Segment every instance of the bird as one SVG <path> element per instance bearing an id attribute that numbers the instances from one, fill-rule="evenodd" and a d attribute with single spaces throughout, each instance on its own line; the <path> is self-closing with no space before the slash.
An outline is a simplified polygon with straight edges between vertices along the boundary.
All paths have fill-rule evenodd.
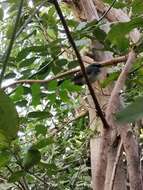
<path id="1" fill-rule="evenodd" d="M 100 64 L 95 63 L 91 64 L 89 66 L 85 67 L 85 71 L 87 75 L 89 82 L 91 83 L 95 82 L 98 78 L 99 74 L 101 70 L 102 65 Z M 71 80 L 72 80 L 74 84 L 81 86 L 86 84 L 86 81 L 84 76 L 82 72 L 80 71 L 76 74 L 75 74 Z"/>
<path id="2" fill-rule="evenodd" d="M 86 67 L 85 66 L 85 71 L 87 75 L 89 82 L 92 83 L 96 81 L 97 80 L 101 70 L 101 67 L 104 67 L 100 64 L 96 63 L 93 63 L 91 64 Z M 82 72 L 83 71 L 81 71 L 77 72 L 72 78 L 71 76 L 71 81 L 76 85 L 82 86 L 86 84 L 86 81 L 84 76 Z M 62 84 L 65 80 L 65 79 L 58 81 L 58 86 Z"/>

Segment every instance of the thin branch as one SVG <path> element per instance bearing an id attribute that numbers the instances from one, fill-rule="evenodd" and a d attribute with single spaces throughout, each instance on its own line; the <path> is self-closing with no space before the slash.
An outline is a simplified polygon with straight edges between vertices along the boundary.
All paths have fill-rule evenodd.
<path id="1" fill-rule="evenodd" d="M 19 181 L 18 182 L 19 184 L 14 183 L 19 189 L 24 190 L 25 190 L 25 188 L 23 184 Z M 6 167 L 8 171 L 12 174 L 14 173 L 11 168 L 7 165 Z"/>
<path id="2" fill-rule="evenodd" d="M 28 173 L 36 178 L 36 179 L 44 184 L 46 184 L 49 188 L 50 186 L 50 184 L 46 183 L 45 180 L 44 180 L 38 176 L 33 173 L 29 171 L 26 172 Z"/>
<path id="3" fill-rule="evenodd" d="M 16 160 L 18 165 L 20 166 L 21 170 L 26 172 L 35 177 L 35 178 L 48 186 L 50 185 L 43 180 L 43 179 L 36 175 L 32 172 L 28 170 L 25 171 L 24 168 L 20 162 L 19 163 L 20 157 L 18 153 L 17 155 L 14 153 L 12 153 Z M 24 181 L 26 184 L 25 184 L 28 188 L 29 190 L 29 188 L 26 182 L 24 178 Z"/>
<path id="4" fill-rule="evenodd" d="M 36 73 L 32 74 L 29 78 L 30 79 L 41 73 L 43 71 L 52 63 L 59 58 L 59 56 L 63 54 L 66 50 L 65 49 L 62 51 L 57 55 L 56 54 L 56 58 L 55 56 L 51 61 L 47 62 L 49 63 L 45 65 L 39 69 Z"/>
<path id="5" fill-rule="evenodd" d="M 95 105 L 96 111 L 99 117 L 100 117 L 103 124 L 103 127 L 107 129 L 108 127 L 109 129 L 109 126 L 100 107 L 100 106 L 96 97 L 93 89 L 90 83 L 87 75 L 86 72 L 82 59 L 80 54 L 72 37 L 66 22 L 62 12 L 57 1 L 58 0 L 53 0 L 53 2 L 59 16 L 64 28 L 69 41 L 74 50 L 80 65 L 81 69 L 82 72 L 88 87 L 91 95 L 93 99 L 93 101 Z"/>
<path id="6" fill-rule="evenodd" d="M 38 8 L 35 8 L 35 9 L 31 14 L 29 17 L 21 27 L 16 34 L 16 38 L 20 35 L 23 30 L 23 28 L 24 30 L 27 25 L 32 19 L 39 10 L 47 1 L 48 0 L 46 0 L 44 1 L 40 4 Z"/>
<path id="7" fill-rule="evenodd" d="M 121 62 L 125 62 L 127 59 L 128 55 L 123 55 L 125 56 L 116 57 L 116 58 L 104 61 L 97 62 L 99 63 L 97 64 L 102 64 L 104 66 L 110 66 L 115 64 L 115 65 Z M 64 50 L 61 52 L 47 64 L 40 68 L 40 70 L 39 70 L 35 73 L 31 75 L 28 79 L 30 79 L 39 74 L 47 68 L 48 66 L 49 65 L 54 62 L 57 58 L 65 52 L 65 50 Z M 59 78 L 61 78 L 68 75 L 73 74 L 79 71 L 80 71 L 80 67 L 79 69 L 75 69 L 74 71 L 74 69 L 69 71 L 63 72 Z M 88 64 L 96 63 L 95 62 L 94 60 L 90 58 L 90 61 L 88 58 L 88 60 L 85 58 L 89 56 L 84 56 L 82 59 L 84 60 L 82 61 Z M 70 48 L 69 46 L 68 48 Z"/>
<path id="8" fill-rule="evenodd" d="M 114 186 L 115 179 L 118 165 L 121 155 L 123 149 L 123 145 L 121 139 L 118 147 L 117 153 L 114 164 L 111 177 L 110 183 L 109 190 L 113 190 Z"/>
<path id="9" fill-rule="evenodd" d="M 68 76 L 74 74 L 79 71 L 80 71 L 80 68 L 74 68 L 76 69 L 69 70 L 57 75 L 56 76 L 46 80 L 27 80 L 29 79 L 19 80 L 14 82 L 3 87 L 1 88 L 3 89 L 10 88 L 8 87 L 13 87 L 19 84 L 31 84 L 38 83 L 42 84 L 47 83 L 51 81 L 63 78 L 66 76 Z M 105 61 L 97 62 L 100 64 L 104 66 L 104 67 L 113 65 L 117 65 L 118 63 L 123 62 L 127 60 L 128 55 L 124 55 L 126 56 L 123 56 L 112 59 Z M 36 73 L 32 75 L 31 75 L 30 79 L 31 78 L 36 75 L 44 69 L 44 67 L 42 68 Z M 90 62 L 92 61 L 88 62 L 86 58 L 85 60 L 83 56 L 83 61 L 86 63 L 90 64 L 94 63 L 94 61 Z"/>
<path id="10" fill-rule="evenodd" d="M 120 103 L 120 99 L 119 95 L 121 90 L 123 89 L 124 85 L 129 73 L 133 63 L 134 63 L 136 56 L 133 50 L 131 50 L 131 52 L 129 54 L 126 64 L 121 73 L 120 76 L 119 76 L 117 81 L 111 94 L 107 108 L 107 114 L 110 118 L 110 114 L 115 113 L 117 112 L 120 106 L 119 107 Z"/>
<path id="11" fill-rule="evenodd" d="M 99 18 L 98 23 L 102 21 L 109 12 L 116 2 L 116 0 L 113 0 L 112 4 L 110 6 L 104 14 Z"/>
<path id="12" fill-rule="evenodd" d="M 21 0 L 20 4 L 19 2 L 19 6 L 17 16 L 16 18 L 14 27 L 11 39 L 9 43 L 9 45 L 4 55 L 3 62 L 3 66 L 0 77 L 0 87 L 4 76 L 5 71 L 8 64 L 8 62 L 10 55 L 14 42 L 16 34 L 16 33 L 18 26 L 19 22 L 22 9 L 24 0 Z"/>
<path id="13" fill-rule="evenodd" d="M 18 84 L 32 84 L 37 83 L 44 84 L 54 80 L 56 80 L 68 75 L 72 74 L 80 70 L 81 69 L 72 69 L 74 70 L 67 71 L 56 76 L 46 80 L 31 80 L 33 79 L 29 80 L 25 79 L 26 80 L 19 80 L 12 83 L 6 86 L 2 87 L 2 89 L 5 89 L 9 87 L 12 87 Z"/>

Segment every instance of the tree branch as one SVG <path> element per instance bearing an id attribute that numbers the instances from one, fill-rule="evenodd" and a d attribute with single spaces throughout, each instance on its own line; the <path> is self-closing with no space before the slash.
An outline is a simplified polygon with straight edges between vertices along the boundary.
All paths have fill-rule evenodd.
<path id="1" fill-rule="evenodd" d="M 112 7 L 113 7 L 116 2 L 116 0 L 113 0 L 112 4 L 111 4 L 104 14 L 100 17 L 97 23 L 101 22 L 110 11 Z"/>
<path id="2" fill-rule="evenodd" d="M 32 19 L 39 10 L 47 1 L 48 0 L 46 0 L 42 2 L 37 9 L 35 7 L 35 9 L 31 14 L 30 16 L 21 27 L 17 32 L 16 34 L 16 38 L 20 35 L 23 30 Z"/>
<path id="3" fill-rule="evenodd" d="M 118 110 L 119 112 L 120 104 L 120 99 L 119 94 L 120 96 L 120 91 L 123 89 L 124 85 L 129 73 L 133 63 L 135 60 L 135 54 L 133 50 L 129 53 L 128 58 L 128 59 L 124 68 L 123 69 L 123 70 L 118 78 L 118 79 L 111 94 L 111 97 L 110 97 L 106 112 L 107 120 L 111 121 L 110 120 L 110 118 L 114 116 L 112 115 L 117 112 Z"/>
<path id="4" fill-rule="evenodd" d="M 104 128 L 109 128 L 109 126 L 106 120 L 105 119 L 105 118 L 98 102 L 96 97 L 94 93 L 94 91 L 88 79 L 88 77 L 86 73 L 84 65 L 80 54 L 78 50 L 72 37 L 66 22 L 61 10 L 57 1 L 58 0 L 53 0 L 53 2 L 54 4 L 58 14 L 60 18 L 64 28 L 69 41 L 74 50 L 80 65 L 81 69 L 82 72 L 88 87 L 94 103 L 96 108 L 96 111 L 99 117 L 100 117 L 103 124 Z"/>
<path id="5" fill-rule="evenodd" d="M 31 84 L 38 83 L 42 84 L 47 83 L 54 80 L 60 79 L 66 76 L 70 75 L 75 74 L 75 73 L 80 71 L 80 68 L 74 68 L 76 69 L 69 70 L 57 75 L 56 76 L 46 80 L 31 80 L 33 79 L 29 80 L 28 79 L 20 80 L 16 81 L 1 88 L 4 89 L 15 86 L 19 84 Z M 97 62 L 100 64 L 104 66 L 105 67 L 107 66 L 116 65 L 121 62 L 125 62 L 127 59 L 128 55 L 124 55 L 126 56 L 115 57 L 117 58 L 106 60 L 108 61 L 103 61 Z M 90 58 L 89 60 L 87 56 L 84 56 L 83 59 L 84 62 L 90 64 L 94 63 L 94 61 Z M 36 72 L 38 73 L 32 75 L 31 77 L 35 76 L 35 75 L 40 72 Z"/>
<path id="6" fill-rule="evenodd" d="M 19 6 L 17 16 L 15 22 L 14 28 L 12 34 L 11 41 L 10 39 L 9 45 L 3 57 L 3 66 L 0 77 L 0 87 L 4 76 L 5 71 L 8 64 L 8 62 L 10 55 L 14 42 L 16 36 L 16 32 L 18 27 L 19 22 L 22 9 L 24 0 L 21 0 L 19 4 Z"/>

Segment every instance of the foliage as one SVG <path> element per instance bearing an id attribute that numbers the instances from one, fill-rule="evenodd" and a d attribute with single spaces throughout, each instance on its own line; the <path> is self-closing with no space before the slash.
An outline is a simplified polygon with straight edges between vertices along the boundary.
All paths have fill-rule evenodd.
<path id="1" fill-rule="evenodd" d="M 136 102 L 134 102 L 126 107 L 126 108 L 118 113 L 116 117 L 118 122 L 120 123 L 133 122 L 138 119 L 141 119 L 143 115 L 143 97 L 139 97 L 134 101 Z"/>
<path id="2" fill-rule="evenodd" d="M 90 189 L 90 182 L 89 153 L 88 149 L 89 143 L 89 139 L 92 133 L 88 127 L 89 124 L 87 115 L 80 118 L 76 119 L 76 111 L 80 104 L 80 100 L 84 93 L 85 89 L 74 85 L 67 77 L 67 80 L 59 86 L 56 79 L 48 83 L 20 84 L 6 89 L 5 92 L 0 91 L 0 110 L 1 114 L 0 123 L 0 158 L 1 176 L 8 181 L 7 186 L 14 186 L 23 180 L 32 189 L 60 189 Z M 65 32 L 53 5 L 49 3 L 45 3 L 40 10 L 36 12 L 26 25 L 25 24 L 35 9 L 44 1 L 40 0 L 36 0 L 32 5 L 32 1 L 25 1 L 23 6 L 14 44 L 10 55 L 4 76 L 2 85 L 4 86 L 16 80 L 29 79 L 42 80 L 53 77 L 60 73 L 76 67 L 78 63 L 73 51 L 68 42 Z M 141 0 L 135 0 L 131 2 L 121 1 L 114 6 L 126 9 L 127 12 L 133 10 L 132 18 L 129 22 L 112 24 L 109 33 L 106 34 L 102 29 L 104 22 L 78 23 L 73 17 L 70 10 L 62 2 L 61 6 L 72 35 L 79 50 L 84 51 L 90 48 L 90 40 L 97 40 L 104 44 L 105 50 L 113 52 L 117 56 L 127 53 L 134 44 L 129 43 L 129 32 L 138 27 L 142 33 L 143 27 L 142 14 L 143 8 L 143 4 Z M 11 39 L 11 35 L 14 28 L 14 23 L 18 10 L 17 4 L 21 1 L 9 0 L 0 2 L 0 29 L 1 33 L 0 38 L 0 69 L 3 68 L 5 53 Z M 126 88 L 122 95 L 127 104 L 132 103 L 135 98 L 143 94 L 143 74 L 142 51 L 141 49 L 129 78 L 126 83 Z M 106 80 L 102 81 L 103 88 L 116 80 L 122 66 L 117 66 L 109 75 Z M 136 110 L 132 113 L 134 118 L 135 114 L 142 115 L 142 109 L 139 109 L 137 113 L 138 106 L 136 103 Z M 35 151 L 29 151 L 28 148 L 35 146 Z M 131 110 L 127 110 L 126 118 L 128 117 Z M 110 4 L 113 1 L 105 1 Z M 21 31 L 22 26 L 26 27 Z M 27 163 L 27 156 L 30 163 Z"/>

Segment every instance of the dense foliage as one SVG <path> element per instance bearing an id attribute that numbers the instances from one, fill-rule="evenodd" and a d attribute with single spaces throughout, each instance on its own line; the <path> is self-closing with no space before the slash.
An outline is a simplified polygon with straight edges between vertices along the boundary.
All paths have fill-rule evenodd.
<path id="1" fill-rule="evenodd" d="M 89 142 L 90 137 L 93 133 L 89 128 L 88 116 L 85 111 L 84 117 L 79 117 L 82 111 L 82 104 L 85 104 L 85 87 L 81 87 L 74 85 L 69 79 L 71 78 L 66 76 L 65 82 L 58 86 L 57 80 L 52 80 L 44 83 L 18 84 L 5 89 L 5 94 L 1 89 L 0 94 L 0 165 L 1 169 L 0 174 L 2 182 L 0 185 L 0 189 L 6 189 L 13 187 L 28 189 L 90 189 L 90 183 Z M 4 76 L 1 76 L 2 86 L 3 87 L 18 80 L 26 80 L 30 79 L 41 80 L 50 79 L 58 74 L 76 67 L 78 63 L 73 50 L 68 42 L 65 31 L 57 14 L 54 5 L 41 0 L 29 1 L 24 1 L 17 24 L 15 23 L 21 1 L 19 0 L 1 0 L 0 5 L 0 69 L 4 72 Z M 142 33 L 143 27 L 143 19 L 142 15 L 143 9 L 143 4 L 142 0 L 126 1 L 115 2 L 114 7 L 125 9 L 126 13 L 132 11 L 132 17 L 129 22 L 116 24 L 111 24 L 109 33 L 107 34 L 102 30 L 102 26 L 107 24 L 103 20 L 98 23 L 94 21 L 88 24 L 85 22 L 79 23 L 74 18 L 69 8 L 64 3 L 60 3 L 64 14 L 69 28 L 79 50 L 84 52 L 90 49 L 90 41 L 95 39 L 104 44 L 106 51 L 112 51 L 115 56 L 125 55 L 134 44 L 129 42 L 129 32 L 135 28 L 139 28 Z M 143 94 L 143 57 L 142 42 L 136 49 L 138 56 L 127 82 L 125 91 L 121 92 L 126 104 L 133 102 L 135 98 Z M 121 68 L 121 65 L 110 72 L 106 80 L 102 82 L 103 89 L 112 82 L 116 80 Z M 13 46 L 9 58 L 7 52 L 14 31 L 14 28 L 16 28 Z M 138 112 L 131 120 L 143 115 L 143 105 Z M 138 111 L 138 105 L 142 105 L 143 98 L 140 98 L 139 103 L 134 105 L 134 110 Z M 113 2 L 108 0 L 104 2 L 111 4 Z M 128 111 L 123 114 L 128 115 Z M 4 70 L 5 64 L 7 69 Z M 41 8 L 37 8 L 42 4 Z M 8 56 L 8 61 L 5 60 Z"/>

